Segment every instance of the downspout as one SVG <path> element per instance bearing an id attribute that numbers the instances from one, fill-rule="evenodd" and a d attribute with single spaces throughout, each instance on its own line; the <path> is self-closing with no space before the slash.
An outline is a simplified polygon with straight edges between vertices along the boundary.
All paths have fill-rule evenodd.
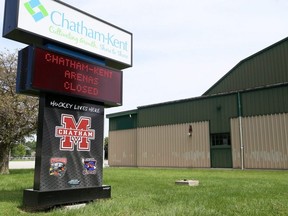
<path id="1" fill-rule="evenodd" d="M 238 111 L 239 123 L 240 145 L 240 149 L 241 165 L 241 169 L 244 170 L 244 149 L 243 138 L 242 121 L 242 111 L 241 96 L 239 91 L 237 94 Z"/>

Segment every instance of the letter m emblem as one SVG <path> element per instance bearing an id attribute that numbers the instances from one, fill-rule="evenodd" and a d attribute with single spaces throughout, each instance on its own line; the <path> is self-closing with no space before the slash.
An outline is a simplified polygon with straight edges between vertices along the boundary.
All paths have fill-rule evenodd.
<path id="1" fill-rule="evenodd" d="M 95 139 L 95 130 L 91 129 L 91 118 L 89 117 L 81 116 L 78 121 L 77 124 L 73 115 L 63 114 L 61 116 L 61 125 L 63 126 L 56 126 L 55 129 L 55 137 L 61 137 L 60 144 L 60 151 L 74 151 L 74 146 L 77 145 L 77 151 L 90 151 L 90 143 L 92 139 Z"/>

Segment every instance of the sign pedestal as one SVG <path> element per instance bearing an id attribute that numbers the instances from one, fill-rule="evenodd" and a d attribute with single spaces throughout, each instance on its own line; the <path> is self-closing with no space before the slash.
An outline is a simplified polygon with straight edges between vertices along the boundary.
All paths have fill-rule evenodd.
<path id="1" fill-rule="evenodd" d="M 76 189 L 57 190 L 53 191 L 41 191 L 30 189 L 24 190 L 23 197 L 23 205 L 27 210 L 34 211 L 46 209 L 56 206 L 74 203 L 78 203 L 89 202 L 98 199 L 111 198 L 111 186 L 105 186 L 99 187 L 80 188 Z"/>

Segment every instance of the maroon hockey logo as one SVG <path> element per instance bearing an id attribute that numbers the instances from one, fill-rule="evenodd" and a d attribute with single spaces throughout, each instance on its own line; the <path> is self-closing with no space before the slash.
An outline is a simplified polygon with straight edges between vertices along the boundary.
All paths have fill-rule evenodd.
<path id="1" fill-rule="evenodd" d="M 91 129 L 91 118 L 89 117 L 81 116 L 78 121 L 77 124 L 73 115 L 63 114 L 61 116 L 61 125 L 63 126 L 56 126 L 55 131 L 55 136 L 57 137 L 61 137 L 60 144 L 60 150 L 63 151 L 74 151 L 74 146 L 77 145 L 77 151 L 90 151 L 90 144 L 91 140 L 95 139 L 95 130 Z"/>

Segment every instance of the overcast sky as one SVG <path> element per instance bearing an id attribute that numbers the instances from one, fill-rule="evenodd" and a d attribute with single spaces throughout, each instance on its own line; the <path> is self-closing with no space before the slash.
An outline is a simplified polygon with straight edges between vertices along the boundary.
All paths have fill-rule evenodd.
<path id="1" fill-rule="evenodd" d="M 288 36 L 288 0 L 180 0 L 176 1 L 170 0 L 104 0 L 65 0 L 64 2 L 128 31 L 133 34 L 133 67 L 124 70 L 123 97 L 123 107 L 105 109 L 105 114 L 112 113 L 134 109 L 140 106 L 200 96 L 241 60 Z M 12 50 L 22 48 L 26 45 L 0 37 L 1 51 L 5 48 Z M 0 0 L 1 34 L 3 24 L 4 0 Z M 107 134 L 107 120 L 106 125 L 105 134 Z"/>

